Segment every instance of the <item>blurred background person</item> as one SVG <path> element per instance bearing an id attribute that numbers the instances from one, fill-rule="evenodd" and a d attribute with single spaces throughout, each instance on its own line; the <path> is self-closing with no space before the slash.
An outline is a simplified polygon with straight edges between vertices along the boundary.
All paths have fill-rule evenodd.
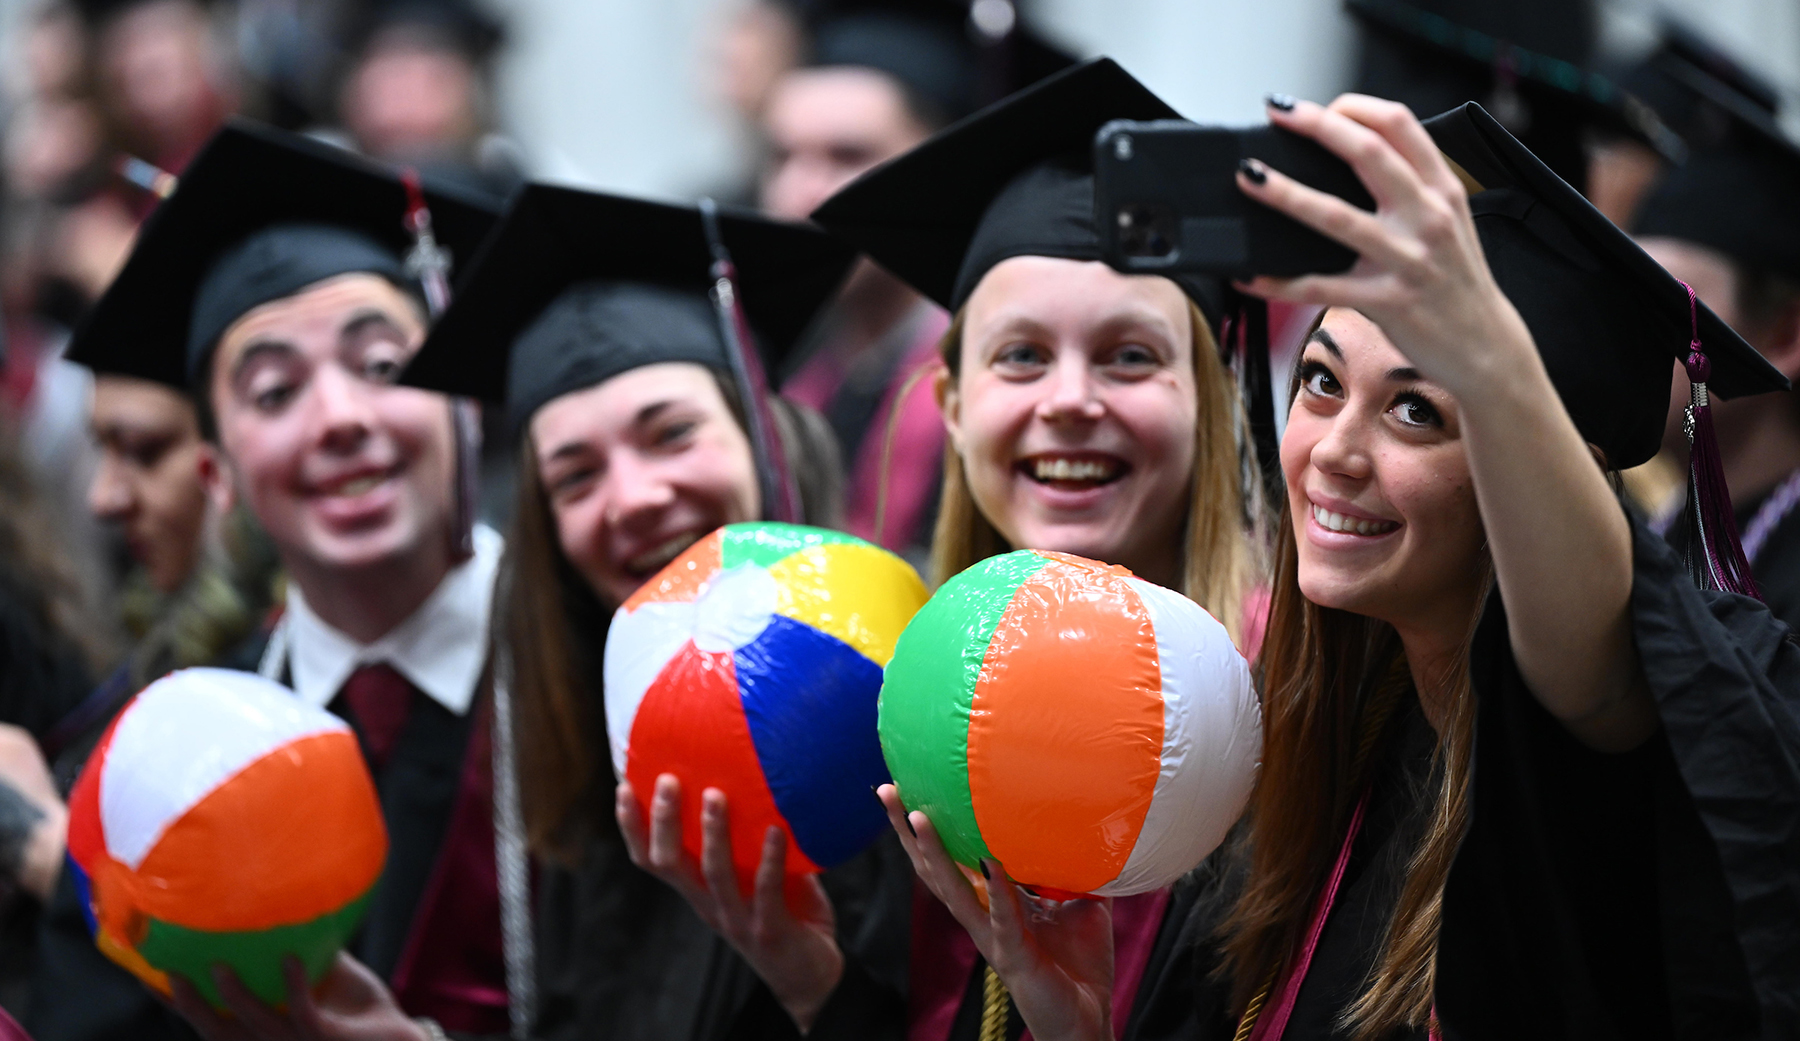
<path id="1" fill-rule="evenodd" d="M 91 637 L 98 629 L 53 535 L 55 515 L 45 508 L 33 471 L 21 451 L 17 415 L 0 405 L 0 1005 L 11 1011 L 22 1010 L 27 978 L 36 960 L 34 938 L 39 915 L 53 888 L 60 868 L 65 816 L 40 744 L 57 722 L 84 697 L 104 657 L 105 646 Z"/>
<path id="2" fill-rule="evenodd" d="M 495 132 L 492 92 L 492 59 L 505 38 L 502 24 L 469 0 L 374 0 L 350 16 L 349 63 L 337 95 L 338 113 L 349 146 L 382 160 L 417 168 L 437 180 L 503 200 L 523 182 L 522 162 L 516 146 Z"/>
<path id="3" fill-rule="evenodd" d="M 1781 131 L 1761 96 L 1735 92 L 1734 85 L 1694 69 L 1687 79 L 1697 103 L 1703 103 L 1722 120 L 1681 167 L 1669 170 L 1640 206 L 1634 230 L 1641 245 L 1792 381 L 1800 375 L 1800 150 Z M 1723 469 L 1747 559 L 1766 603 L 1791 626 L 1800 626 L 1800 524 L 1794 521 L 1800 499 L 1800 397 L 1792 393 L 1766 395 L 1766 400 L 1714 401 L 1711 405 Z M 1660 504 L 1665 515 L 1677 512 L 1684 496 L 1687 450 L 1679 420 L 1690 396 L 1686 375 L 1677 365 L 1664 458 L 1672 462 L 1673 489 Z"/>
<path id="4" fill-rule="evenodd" d="M 802 221 L 826 198 L 864 172 L 922 142 L 928 135 L 1071 61 L 1018 27 L 1015 18 L 983 26 L 958 2 L 933 3 L 847 3 L 814 9 L 806 61 L 773 81 L 761 118 L 769 156 L 762 188 L 762 207 L 773 216 Z M 867 258 L 859 262 L 819 326 L 816 343 L 783 384 L 783 394 L 817 410 L 829 420 L 846 459 L 846 529 L 904 554 L 922 566 L 935 517 L 944 439 L 930 385 L 921 375 L 936 370 L 938 343 L 949 323 L 946 313 Z"/>
<path id="5" fill-rule="evenodd" d="M 1683 141 L 1675 161 L 1629 135 L 1603 133 L 1590 143 L 1587 194 L 1594 205 L 1621 227 L 1631 229 L 1641 202 L 1671 167 L 1682 164 L 1693 151 L 1714 149 L 1733 133 L 1734 111 L 1758 110 L 1762 122 L 1773 123 L 1779 103 L 1779 90 L 1682 21 L 1665 14 L 1658 26 L 1657 46 L 1616 74 L 1620 87 L 1654 111 L 1665 126 Z"/>

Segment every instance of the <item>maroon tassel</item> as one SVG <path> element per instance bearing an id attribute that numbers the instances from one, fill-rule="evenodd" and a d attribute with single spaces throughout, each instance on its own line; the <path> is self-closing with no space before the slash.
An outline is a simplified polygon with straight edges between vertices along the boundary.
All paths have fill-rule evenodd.
<path id="1" fill-rule="evenodd" d="M 421 284 L 430 320 L 434 322 L 449 306 L 451 295 L 449 276 L 452 260 L 448 250 L 437 244 L 418 172 L 408 166 L 400 174 L 408 202 L 403 222 L 414 241 L 404 260 L 407 273 Z M 452 550 L 459 559 L 473 555 L 473 530 L 478 514 L 480 460 L 483 437 L 479 404 L 472 398 L 458 397 L 451 399 L 451 413 L 457 458 L 456 463 Z"/>
<path id="2" fill-rule="evenodd" d="M 1714 431 L 1706 382 L 1710 375 L 1710 361 L 1702 348 L 1697 329 L 1697 303 L 1692 289 L 1683 284 L 1688 291 L 1693 330 L 1685 367 L 1692 389 L 1684 427 L 1690 446 L 1688 517 L 1690 570 L 1701 588 L 1730 592 L 1761 599 L 1739 538 Z"/>
<path id="3" fill-rule="evenodd" d="M 724 243 L 717 218 L 717 207 L 711 198 L 703 198 L 698 202 L 704 232 L 713 258 L 709 274 L 714 280 L 711 297 L 718 315 L 735 385 L 743 401 L 746 423 L 764 499 L 764 514 L 769 520 L 798 524 L 804 519 L 797 483 L 788 465 L 781 434 L 769 402 L 769 382 L 737 292 L 735 266 Z"/>

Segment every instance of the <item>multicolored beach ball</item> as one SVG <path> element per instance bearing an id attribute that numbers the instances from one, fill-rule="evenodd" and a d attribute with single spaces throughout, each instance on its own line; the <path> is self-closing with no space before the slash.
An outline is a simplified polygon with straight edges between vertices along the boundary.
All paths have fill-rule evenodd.
<path id="1" fill-rule="evenodd" d="M 615 769 L 647 804 L 659 775 L 672 772 L 683 782 L 683 841 L 697 858 L 700 840 L 699 809 L 703 790 L 713 786 L 726 793 L 735 865 L 746 888 L 759 863 L 767 826 L 778 825 L 789 835 L 788 874 L 808 874 L 841 862 L 861 851 L 888 825 L 871 788 L 888 780 L 874 726 L 882 675 L 900 633 L 928 595 L 914 568 L 890 552 L 846 534 L 777 522 L 728 525 L 697 542 L 619 608 L 608 632 L 604 669 L 606 715 Z"/>
<path id="2" fill-rule="evenodd" d="M 176 672 L 148 686 L 117 716 L 90 757 L 70 796 L 68 860 L 99 949 L 155 989 L 169 995 L 168 972 L 185 976 L 213 1003 L 220 1004 L 210 970 L 216 962 L 232 966 L 253 994 L 273 1004 L 286 1001 L 280 961 L 293 953 L 316 983 L 358 925 L 386 857 L 387 837 L 377 797 L 355 737 L 342 720 L 297 700 L 290 690 L 251 673 L 196 667 Z"/>
<path id="3" fill-rule="evenodd" d="M 983 857 L 998 860 L 1013 879 L 1049 896 L 1120 896 L 1149 891 L 1176 881 L 1220 843 L 1248 800 L 1262 752 L 1261 714 L 1246 662 L 1219 621 L 1182 595 L 1134 577 L 1128 570 L 1057 552 L 1019 551 L 983 560 L 946 583 L 915 617 L 898 642 L 881 696 L 878 734 L 906 808 L 926 811 L 953 859 L 973 869 Z"/>

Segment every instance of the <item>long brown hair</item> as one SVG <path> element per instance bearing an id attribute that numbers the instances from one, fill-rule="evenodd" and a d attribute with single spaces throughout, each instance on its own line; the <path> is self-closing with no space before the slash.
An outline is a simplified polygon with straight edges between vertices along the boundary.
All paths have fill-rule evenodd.
<path id="1" fill-rule="evenodd" d="M 1269 622 L 1261 653 L 1264 740 L 1262 765 L 1237 853 L 1248 861 L 1245 890 L 1222 927 L 1226 955 L 1220 971 L 1232 980 L 1234 1007 L 1245 1009 L 1275 981 L 1296 948 L 1342 843 L 1355 803 L 1368 782 L 1368 767 L 1398 698 L 1416 697 L 1398 633 L 1385 622 L 1311 603 L 1299 589 L 1294 520 L 1285 498 L 1280 506 Z M 1424 1025 L 1431 1011 L 1442 892 L 1467 822 L 1475 709 L 1465 651 L 1438 686 L 1448 693 L 1433 763 L 1433 812 L 1424 834 L 1412 856 L 1367 989 L 1343 1014 L 1358 1041 L 1372 1041 L 1399 1027 Z M 1485 558 L 1477 605 L 1484 603 L 1492 572 Z M 1471 638 L 1479 609 L 1469 619 Z"/>
<path id="2" fill-rule="evenodd" d="M 601 659 L 613 607 L 605 605 L 562 553 L 550 500 L 539 475 L 537 457 L 529 433 L 520 437 L 516 506 L 501 583 L 502 629 L 511 654 L 521 800 L 529 843 L 535 852 L 566 864 L 575 861 L 586 837 L 612 830 L 610 755 L 602 706 Z M 771 403 L 790 469 L 797 479 L 806 522 L 830 527 L 840 522 L 842 493 L 838 452 L 827 423 L 815 413 L 775 396 Z M 743 426 L 743 410 L 731 383 L 714 373 L 735 419 Z"/>
<path id="3" fill-rule="evenodd" d="M 1253 487 L 1247 498 L 1256 500 L 1254 469 L 1244 467 L 1246 445 L 1242 414 L 1235 386 L 1224 365 L 1205 315 L 1189 300 L 1188 307 L 1198 400 L 1195 461 L 1185 531 L 1181 592 L 1216 616 L 1241 647 L 1244 633 L 1243 595 L 1257 572 L 1256 555 L 1245 528 L 1254 526 L 1251 508 L 1246 506 L 1246 481 Z M 960 457 L 949 443 L 945 449 L 940 507 L 931 549 L 931 580 L 938 585 L 975 563 L 1012 548 L 974 503 Z M 939 345 L 941 360 L 953 379 L 958 375 L 966 310 L 957 312 Z"/>

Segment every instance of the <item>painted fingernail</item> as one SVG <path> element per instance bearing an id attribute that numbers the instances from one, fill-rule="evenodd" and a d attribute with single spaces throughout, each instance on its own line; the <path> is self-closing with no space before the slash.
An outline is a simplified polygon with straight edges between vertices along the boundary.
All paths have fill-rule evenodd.
<path id="1" fill-rule="evenodd" d="M 1243 158 L 1238 165 L 1238 171 L 1254 184 L 1259 185 L 1265 184 L 1267 180 L 1267 170 L 1263 163 L 1258 160 L 1250 158 Z"/>
<path id="2" fill-rule="evenodd" d="M 903 815 L 903 819 L 908 829 L 909 833 L 916 837 L 917 835 L 916 829 L 912 824 L 910 820 L 910 814 Z"/>
<path id="3" fill-rule="evenodd" d="M 984 879 L 991 879 L 990 871 L 985 860 L 979 860 L 978 865 L 980 872 Z"/>
<path id="4" fill-rule="evenodd" d="M 1284 93 L 1271 93 L 1266 95 L 1265 102 L 1270 107 L 1283 112 L 1292 112 L 1298 100 L 1293 97 Z"/>

